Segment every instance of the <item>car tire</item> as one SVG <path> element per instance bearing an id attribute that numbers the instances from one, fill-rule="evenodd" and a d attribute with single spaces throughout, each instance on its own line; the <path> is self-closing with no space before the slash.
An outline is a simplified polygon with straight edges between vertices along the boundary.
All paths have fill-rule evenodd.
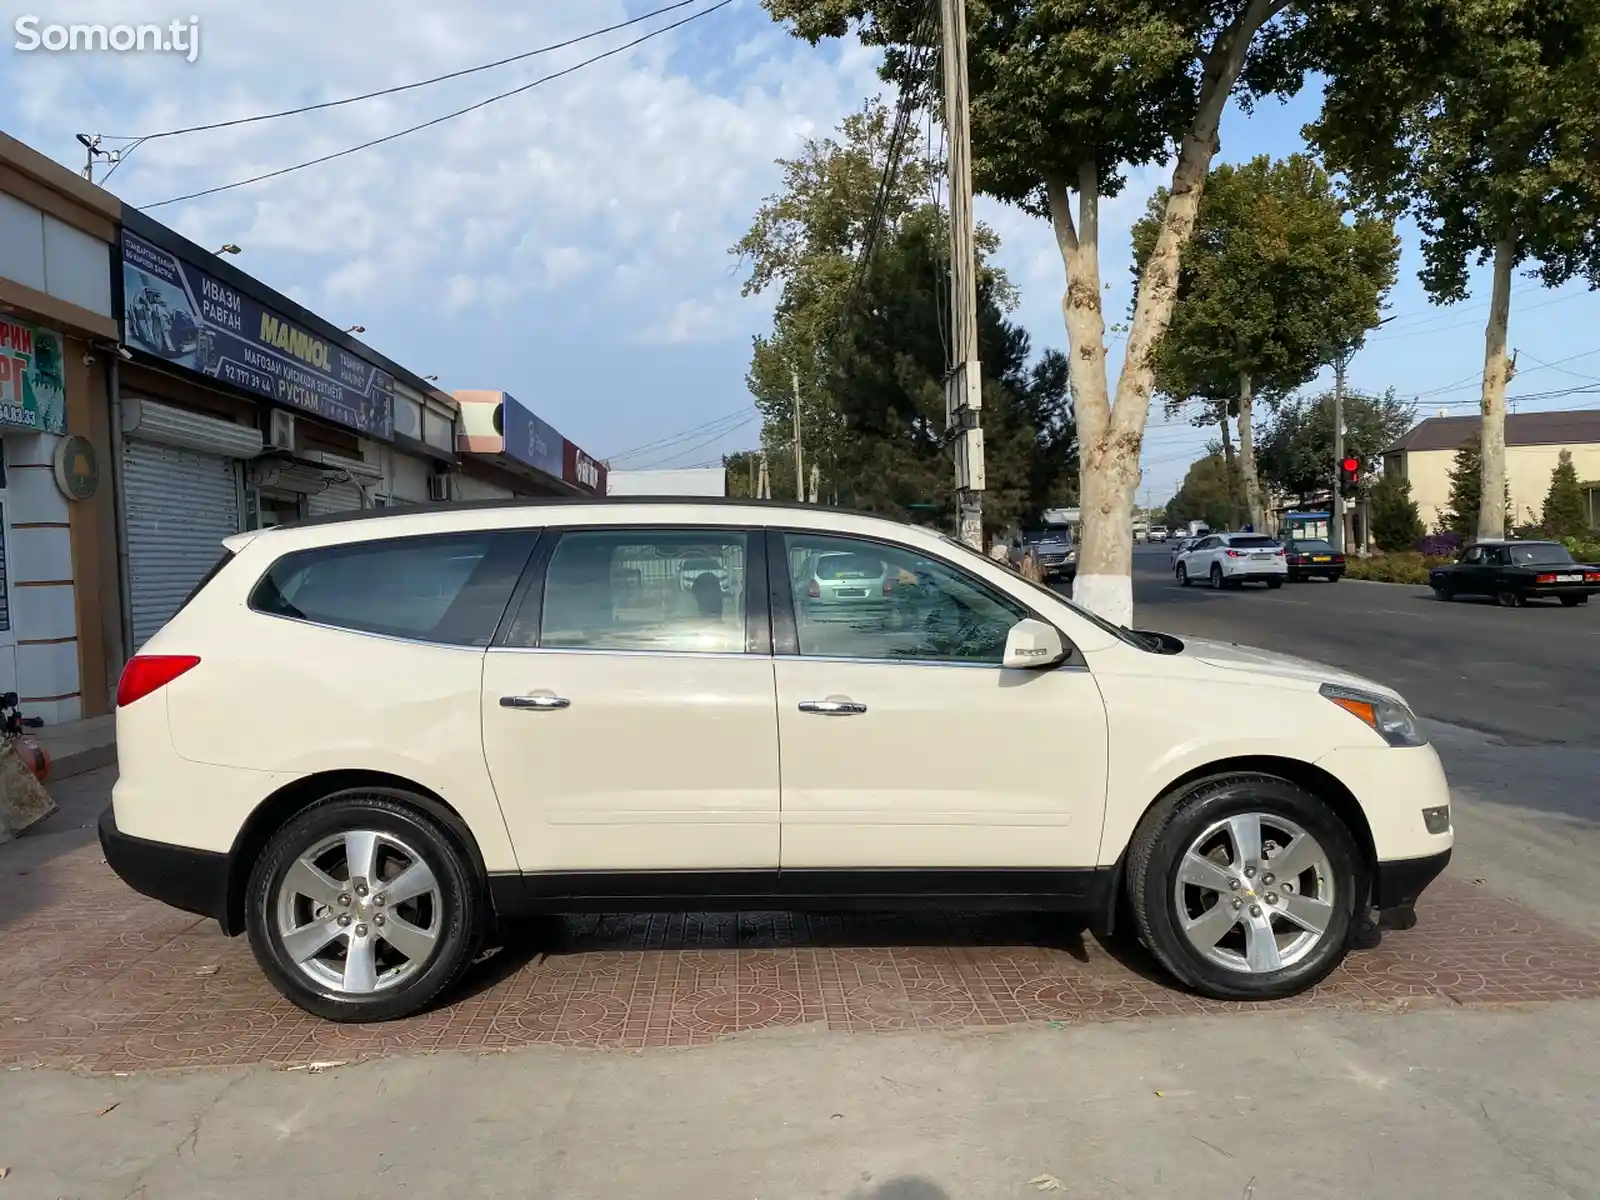
<path id="1" fill-rule="evenodd" d="M 1284 581 L 1280 579 L 1270 579 L 1266 581 L 1269 590 L 1276 590 L 1282 587 Z"/>
<path id="2" fill-rule="evenodd" d="M 1213 563 L 1210 569 L 1209 576 L 1209 583 L 1211 588 L 1215 590 L 1222 590 L 1224 586 L 1224 582 L 1222 570 L 1219 564 Z"/>
<path id="3" fill-rule="evenodd" d="M 1560 603 L 1565 607 L 1576 607 L 1588 604 L 1589 596 L 1561 596 Z"/>
<path id="4" fill-rule="evenodd" d="M 1341 818 L 1319 797 L 1282 778 L 1251 773 L 1214 776 L 1186 784 L 1163 797 L 1145 814 L 1130 844 L 1127 865 L 1127 895 L 1140 937 L 1162 967 L 1180 982 L 1207 997 L 1229 1000 L 1268 1000 L 1284 998 L 1314 986 L 1342 963 L 1368 898 L 1369 880 L 1357 841 Z M 1236 847 L 1235 829 L 1253 828 L 1263 848 L 1278 843 L 1277 857 L 1301 843 L 1276 839 L 1306 834 L 1312 841 L 1299 856 L 1308 863 L 1292 884 L 1299 894 L 1288 900 L 1283 880 L 1271 879 L 1271 857 L 1232 863 L 1207 846 Z M 1287 915 L 1292 909 L 1322 926 L 1318 933 Z M 1220 883 L 1216 889 L 1188 883 L 1179 873 Z M 1198 877 L 1186 866 L 1192 854 L 1202 865 Z M 1235 910 L 1240 914 L 1232 924 L 1223 924 Z M 1247 880 L 1242 871 L 1248 865 L 1255 873 Z M 1222 917 L 1207 920 L 1222 905 Z"/>
<path id="5" fill-rule="evenodd" d="M 1435 598 L 1442 602 L 1451 602 L 1454 598 L 1454 592 L 1449 588 L 1443 585 L 1433 585 L 1432 588 Z"/>
<path id="6" fill-rule="evenodd" d="M 1191 582 L 1184 564 L 1179 563 L 1176 568 L 1176 578 L 1180 587 L 1189 587 Z"/>
<path id="7" fill-rule="evenodd" d="M 1342 577 L 1340 574 L 1330 574 L 1327 578 L 1328 583 L 1338 583 Z"/>
<path id="8" fill-rule="evenodd" d="M 1520 593 L 1510 588 L 1500 588 L 1497 593 L 1496 599 L 1499 606 L 1510 608 L 1519 608 L 1526 606 L 1526 598 Z"/>
<path id="9" fill-rule="evenodd" d="M 478 950 L 490 914 L 483 883 L 459 836 L 427 814 L 427 802 L 397 789 L 355 789 L 332 794 L 292 818 L 271 837 L 251 869 L 246 896 L 246 926 L 258 964 L 281 994 L 305 1011 L 335 1022 L 380 1022 L 407 1016 L 427 1007 L 459 980 Z M 401 900 L 386 896 L 374 883 L 426 888 Z M 354 875 L 352 854 L 370 854 L 369 875 Z M 319 950 L 307 949 L 325 934 Z M 352 963 L 352 950 L 366 951 Z"/>

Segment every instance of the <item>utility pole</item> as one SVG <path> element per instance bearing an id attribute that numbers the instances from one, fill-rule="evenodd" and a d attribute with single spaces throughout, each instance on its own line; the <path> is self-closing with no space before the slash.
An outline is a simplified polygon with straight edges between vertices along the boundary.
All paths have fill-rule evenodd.
<path id="1" fill-rule="evenodd" d="M 1342 489 L 1341 465 L 1344 458 L 1344 394 L 1346 369 L 1353 351 L 1345 347 L 1339 347 L 1334 352 L 1335 382 L 1333 397 L 1333 433 L 1332 502 L 1330 506 L 1330 540 L 1335 552 L 1344 552 L 1345 500 Z"/>
<path id="2" fill-rule="evenodd" d="M 797 370 L 791 359 L 790 366 L 793 400 L 793 450 L 796 492 L 796 500 L 803 503 L 806 499 L 804 484 L 801 420 L 801 397 L 800 384 Z"/>
<path id="3" fill-rule="evenodd" d="M 943 78 L 949 173 L 952 331 L 953 362 L 946 380 L 947 428 L 955 445 L 958 537 L 978 551 L 983 551 L 982 496 L 986 484 L 981 416 L 981 381 L 977 331 L 976 262 L 973 220 L 965 9 L 965 0 L 940 0 L 943 53 Z"/>

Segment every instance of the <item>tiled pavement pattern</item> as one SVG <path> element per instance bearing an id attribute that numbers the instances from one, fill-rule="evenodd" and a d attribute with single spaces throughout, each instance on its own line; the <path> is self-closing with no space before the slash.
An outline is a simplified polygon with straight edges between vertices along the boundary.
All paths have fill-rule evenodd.
<path id="1" fill-rule="evenodd" d="M 524 947 L 491 955 L 436 1012 L 372 1028 L 337 1026 L 308 1018 L 277 997 L 264 982 L 243 939 L 224 940 L 213 925 L 135 896 L 109 872 L 92 846 L 0 882 L 0 1067 L 46 1063 L 97 1071 L 268 1063 L 346 1062 L 393 1051 L 496 1050 L 541 1043 L 599 1049 L 686 1046 L 745 1031 L 817 1023 L 839 1033 L 916 1028 L 983 1028 L 1026 1022 L 1079 1022 L 1223 1012 L 1235 1006 L 1201 1000 L 1167 983 L 1150 964 L 1119 947 L 1116 954 L 1044 916 L 959 914 L 837 917 L 778 913 L 577 918 L 533 930 Z M 1381 947 L 1356 953 L 1333 979 L 1287 1006 L 1337 1010 L 1430 1001 L 1478 1004 L 1600 997 L 1600 942 L 1544 924 L 1527 910 L 1447 875 L 1425 898 L 1415 930 L 1386 933 Z"/>

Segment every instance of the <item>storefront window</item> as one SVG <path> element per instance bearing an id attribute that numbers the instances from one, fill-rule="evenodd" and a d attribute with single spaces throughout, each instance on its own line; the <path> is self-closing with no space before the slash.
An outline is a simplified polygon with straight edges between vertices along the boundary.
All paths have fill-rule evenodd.
<path id="1" fill-rule="evenodd" d="M 417 441 L 423 441 L 423 425 L 421 404 L 397 390 L 394 399 L 393 410 L 394 428 L 396 435 L 407 437 Z"/>
<path id="2" fill-rule="evenodd" d="M 454 422 L 451 417 L 438 413 L 430 408 L 425 413 L 425 435 L 423 439 L 428 445 L 446 452 L 453 451 L 455 442 L 454 429 Z"/>

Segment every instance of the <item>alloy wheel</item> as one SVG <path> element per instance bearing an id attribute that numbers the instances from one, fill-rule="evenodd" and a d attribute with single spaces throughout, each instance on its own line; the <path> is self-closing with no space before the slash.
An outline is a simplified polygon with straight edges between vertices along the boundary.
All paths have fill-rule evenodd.
<path id="1" fill-rule="evenodd" d="M 438 945 L 445 920 L 440 886 L 432 869 L 417 850 L 391 833 L 362 829 L 332 834 L 316 842 L 290 864 L 275 892 L 275 934 L 287 958 L 317 986 L 352 995 L 367 995 L 395 987 L 424 969 Z"/>
<path id="2" fill-rule="evenodd" d="M 1211 587 L 1217 590 L 1221 590 L 1223 586 L 1223 576 L 1221 568 L 1219 564 L 1213 564 L 1210 570 L 1209 578 Z"/>
<path id="3" fill-rule="evenodd" d="M 1234 972 L 1259 975 L 1292 967 L 1310 955 L 1322 940 L 1336 912 L 1335 875 L 1327 852 L 1309 832 L 1284 816 L 1246 811 L 1209 824 L 1189 845 L 1179 865 L 1172 895 L 1180 929 L 1193 948 L 1208 961 Z"/>

